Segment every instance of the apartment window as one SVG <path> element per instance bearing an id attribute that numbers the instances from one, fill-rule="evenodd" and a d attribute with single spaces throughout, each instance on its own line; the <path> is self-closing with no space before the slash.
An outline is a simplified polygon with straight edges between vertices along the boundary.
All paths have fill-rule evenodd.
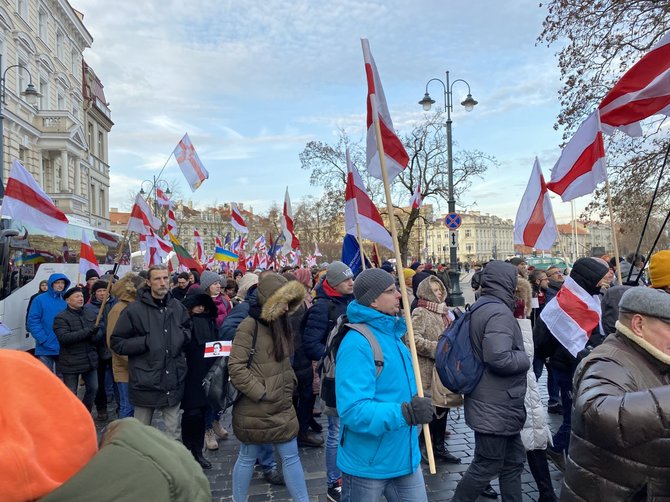
<path id="1" fill-rule="evenodd" d="M 94 136 L 93 125 L 92 123 L 88 123 L 87 132 L 88 130 L 88 143 L 89 149 L 93 154 L 94 142 Z"/>
<path id="2" fill-rule="evenodd" d="M 65 104 L 65 98 L 64 91 L 61 89 L 58 90 L 57 99 L 57 109 L 60 110 L 64 110 L 66 109 Z"/>
<path id="3" fill-rule="evenodd" d="M 24 92 L 29 82 L 28 77 L 27 71 L 20 68 L 16 68 L 17 80 L 16 78 L 17 86 L 17 94 L 23 98 L 20 93 Z M 17 64 L 26 68 L 28 68 L 28 59 L 23 55 L 19 55 L 17 59 Z"/>
<path id="4" fill-rule="evenodd" d="M 40 100 L 40 110 L 49 110 L 49 101 L 48 97 L 49 93 L 49 86 L 47 77 L 41 75 L 39 82 L 39 91 L 41 95 Z"/>
<path id="5" fill-rule="evenodd" d="M 38 29 L 39 37 L 45 42 L 47 41 L 48 27 L 48 15 L 46 11 L 41 7 L 38 12 L 38 22 L 39 26 Z"/>
<path id="6" fill-rule="evenodd" d="M 98 132 L 98 142 L 97 146 L 98 150 L 98 157 L 103 160 L 104 160 L 105 156 L 104 155 L 104 135 L 102 132 Z"/>
<path id="7" fill-rule="evenodd" d="M 28 149 L 20 145 L 19 150 L 19 160 L 24 166 L 25 167 L 26 166 L 27 154 Z"/>
<path id="8" fill-rule="evenodd" d="M 96 193 L 95 185 L 91 183 L 89 193 L 89 201 L 91 214 L 97 214 Z"/>
<path id="9" fill-rule="evenodd" d="M 64 56 L 64 36 L 63 32 L 59 30 L 57 31 L 56 38 L 56 50 L 57 56 L 62 62 L 63 60 Z"/>
<path id="10" fill-rule="evenodd" d="M 29 19 L 28 18 L 28 0 L 17 0 L 17 11 L 20 16 L 25 20 Z"/>
<path id="11" fill-rule="evenodd" d="M 471 231 L 470 229 L 466 229 L 465 232 L 465 237 L 471 237 Z"/>
<path id="12" fill-rule="evenodd" d="M 82 71 L 81 67 L 79 63 L 79 55 L 76 50 L 71 50 L 71 71 L 73 76 L 78 79 L 82 76 Z"/>
<path id="13" fill-rule="evenodd" d="M 100 216 L 104 216 L 105 200 L 105 190 L 101 188 L 99 191 L 99 213 L 98 213 Z"/>

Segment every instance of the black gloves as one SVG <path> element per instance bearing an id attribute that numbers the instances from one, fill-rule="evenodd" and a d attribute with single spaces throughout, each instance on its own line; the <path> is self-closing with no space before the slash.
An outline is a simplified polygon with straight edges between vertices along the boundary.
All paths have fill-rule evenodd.
<path id="1" fill-rule="evenodd" d="M 404 418 L 409 425 L 416 425 L 425 424 L 431 422 L 433 417 L 433 406 L 430 398 L 414 396 L 409 404 L 406 402 L 401 404 L 402 413 Z"/>

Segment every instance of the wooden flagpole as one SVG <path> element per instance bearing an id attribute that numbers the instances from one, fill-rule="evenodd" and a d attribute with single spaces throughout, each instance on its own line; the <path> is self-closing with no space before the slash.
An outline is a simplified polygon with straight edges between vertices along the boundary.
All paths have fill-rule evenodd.
<path id="1" fill-rule="evenodd" d="M 396 267 L 399 278 L 404 278 L 402 259 L 399 247 L 397 231 L 395 223 L 391 194 L 387 171 L 376 100 L 370 97 L 373 118 L 384 186 L 387 209 L 393 242 L 396 262 Z M 404 279 L 399 281 L 400 290 L 403 304 L 403 310 L 407 328 L 407 332 L 418 396 L 424 398 L 423 388 L 418 359 L 412 322 L 410 312 L 410 304 Z M 422 428 L 424 436 L 426 451 L 429 462 L 429 469 L 431 474 L 436 474 L 436 468 L 429 428 L 427 424 L 423 424 Z"/>
<path id="2" fill-rule="evenodd" d="M 606 178 L 605 185 L 610 219 L 612 236 L 616 263 L 616 272 L 619 285 L 623 284 L 621 271 L 619 250 L 617 237 L 616 232 L 616 227 L 613 213 L 612 202 L 610 187 L 608 178 Z"/>
<path id="3" fill-rule="evenodd" d="M 111 288 L 114 276 L 118 270 L 123 251 L 127 240 L 129 235 L 129 231 L 127 227 L 120 242 L 118 250 L 114 265 L 111 270 L 111 274 L 107 284 L 106 291 L 106 295 L 102 302 L 95 322 L 95 326 L 99 325 L 105 306 L 110 295 Z"/>

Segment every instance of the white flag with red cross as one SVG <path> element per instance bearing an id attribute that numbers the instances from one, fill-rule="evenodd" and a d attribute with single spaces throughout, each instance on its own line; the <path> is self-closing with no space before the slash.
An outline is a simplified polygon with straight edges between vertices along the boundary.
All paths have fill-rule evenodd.
<path id="1" fill-rule="evenodd" d="M 187 134 L 185 134 L 176 147 L 173 152 L 181 170 L 185 177 L 192 191 L 196 191 L 205 179 L 208 179 L 209 175 L 199 158 L 196 151 Z"/>

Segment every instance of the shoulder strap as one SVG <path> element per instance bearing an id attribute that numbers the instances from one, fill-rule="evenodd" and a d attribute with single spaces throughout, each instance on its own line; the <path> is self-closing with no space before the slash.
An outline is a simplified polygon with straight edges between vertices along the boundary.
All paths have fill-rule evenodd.
<path id="1" fill-rule="evenodd" d="M 258 330 L 258 322 L 259 321 L 255 320 L 253 336 L 252 341 L 252 346 L 250 351 L 248 360 L 246 366 L 248 369 L 251 365 L 253 360 L 253 358 L 256 352 L 256 346 Z"/>
<path id="2" fill-rule="evenodd" d="M 354 330 L 361 334 L 369 343 L 373 351 L 373 357 L 376 369 L 376 378 L 379 378 L 384 366 L 384 358 L 382 350 L 376 337 L 372 332 L 367 325 L 360 323 L 347 323 L 346 326 L 353 330 Z"/>

